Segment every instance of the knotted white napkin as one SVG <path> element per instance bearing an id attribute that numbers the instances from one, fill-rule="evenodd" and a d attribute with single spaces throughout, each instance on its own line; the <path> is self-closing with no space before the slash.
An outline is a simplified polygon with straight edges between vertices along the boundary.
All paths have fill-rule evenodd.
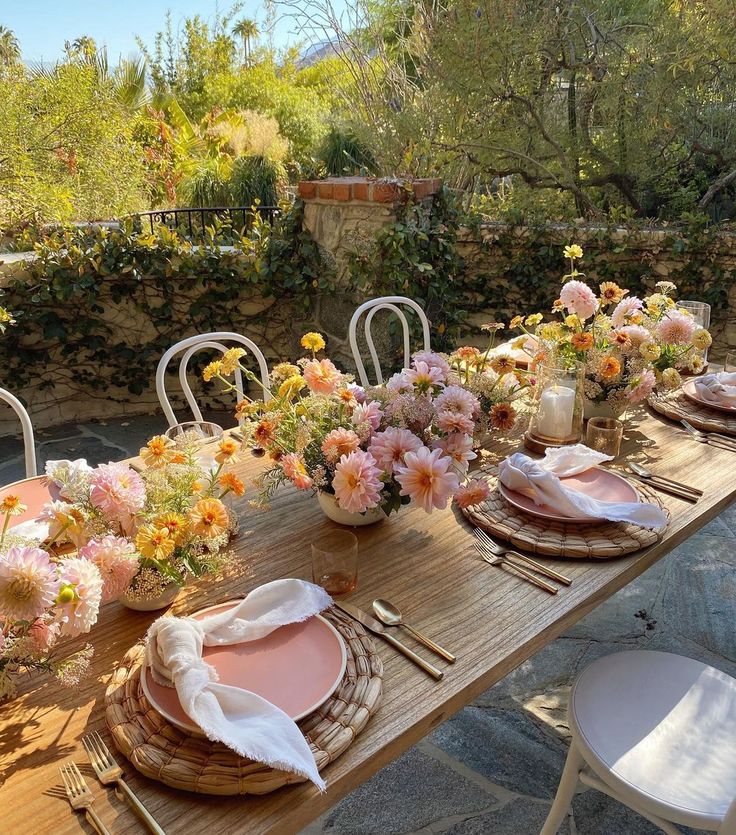
<path id="1" fill-rule="evenodd" d="M 736 373 L 721 373 L 707 374 L 694 380 L 694 384 L 697 394 L 704 400 L 718 405 L 736 407 Z"/>
<path id="2" fill-rule="evenodd" d="M 631 522 L 646 528 L 660 528 L 667 524 L 668 517 L 661 509 L 650 503 L 622 503 L 601 501 L 564 486 L 560 479 L 581 473 L 613 457 L 595 451 L 581 444 L 547 449 L 543 460 L 537 461 L 522 453 L 515 453 L 500 463 L 499 470 L 499 479 L 507 488 L 528 496 L 538 505 L 545 505 L 553 509 L 562 516 L 582 516 L 618 522 Z"/>
<path id="3" fill-rule="evenodd" d="M 250 592 L 242 602 L 230 610 L 199 620 L 191 618 L 161 617 L 149 627 L 146 643 L 146 659 L 155 680 L 162 685 L 175 687 L 183 709 L 211 740 L 222 742 L 241 756 L 308 778 L 323 792 L 325 787 L 308 744 L 295 723 L 285 712 L 257 694 L 237 687 L 217 683 L 216 670 L 202 659 L 203 646 L 235 644 L 260 639 L 281 626 L 306 620 L 331 605 L 332 599 L 321 587 L 298 579 L 283 579 L 266 584 Z"/>

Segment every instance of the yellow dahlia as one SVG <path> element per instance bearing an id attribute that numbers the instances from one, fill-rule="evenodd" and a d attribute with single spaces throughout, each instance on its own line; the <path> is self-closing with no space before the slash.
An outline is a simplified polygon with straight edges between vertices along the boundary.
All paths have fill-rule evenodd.
<path id="1" fill-rule="evenodd" d="M 173 553 L 176 543 L 174 539 L 167 528 L 160 528 L 153 524 L 149 524 L 143 526 L 138 530 L 135 541 L 136 548 L 144 557 L 161 561 L 166 559 Z"/>

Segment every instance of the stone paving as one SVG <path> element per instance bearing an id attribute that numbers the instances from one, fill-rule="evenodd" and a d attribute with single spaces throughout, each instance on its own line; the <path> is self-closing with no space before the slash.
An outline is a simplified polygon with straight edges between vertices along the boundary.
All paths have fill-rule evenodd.
<path id="1" fill-rule="evenodd" d="M 696 658 L 736 676 L 736 506 L 726 511 L 649 570 L 496 685 L 304 830 L 302 835 L 390 835 L 444 833 L 448 835 L 533 835 L 539 831 L 555 792 L 567 750 L 566 701 L 571 683 L 584 667 L 599 656 L 626 649 L 645 648 L 671 651 Z M 37 453 L 41 470 L 47 459 L 85 457 L 93 464 L 134 455 L 148 437 L 166 428 L 159 415 L 64 426 L 37 433 Z M 636 814 L 592 789 L 577 794 L 570 817 L 560 832 L 569 835 L 655 835 L 661 831 Z M 24 477 L 20 439 L 5 437 L 0 438 L 0 485 Z"/>

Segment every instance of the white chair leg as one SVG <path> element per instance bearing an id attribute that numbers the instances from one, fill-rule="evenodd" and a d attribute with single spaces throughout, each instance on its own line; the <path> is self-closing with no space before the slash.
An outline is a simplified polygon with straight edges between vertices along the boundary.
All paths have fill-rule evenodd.
<path id="1" fill-rule="evenodd" d="M 584 763 L 583 757 L 572 740 L 556 795 L 547 818 L 539 835 L 556 835 L 570 809 L 573 796 L 579 780 L 579 775 Z"/>

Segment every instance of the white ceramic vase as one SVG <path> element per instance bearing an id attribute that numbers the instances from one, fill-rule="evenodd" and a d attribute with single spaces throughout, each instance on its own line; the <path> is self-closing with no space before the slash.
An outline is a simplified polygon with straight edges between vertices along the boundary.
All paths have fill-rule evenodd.
<path id="1" fill-rule="evenodd" d="M 340 508 L 334 494 L 321 491 L 318 494 L 318 500 L 321 508 L 326 516 L 333 521 L 339 524 L 347 526 L 364 526 L 374 524 L 386 519 L 386 515 L 380 507 L 374 508 L 369 510 L 364 513 L 351 513 Z"/>
<path id="2" fill-rule="evenodd" d="M 181 587 L 172 582 L 167 585 L 163 590 L 160 595 L 154 598 L 142 599 L 131 598 L 124 592 L 118 599 L 124 606 L 134 611 L 149 612 L 165 608 L 172 604 L 178 595 Z"/>

